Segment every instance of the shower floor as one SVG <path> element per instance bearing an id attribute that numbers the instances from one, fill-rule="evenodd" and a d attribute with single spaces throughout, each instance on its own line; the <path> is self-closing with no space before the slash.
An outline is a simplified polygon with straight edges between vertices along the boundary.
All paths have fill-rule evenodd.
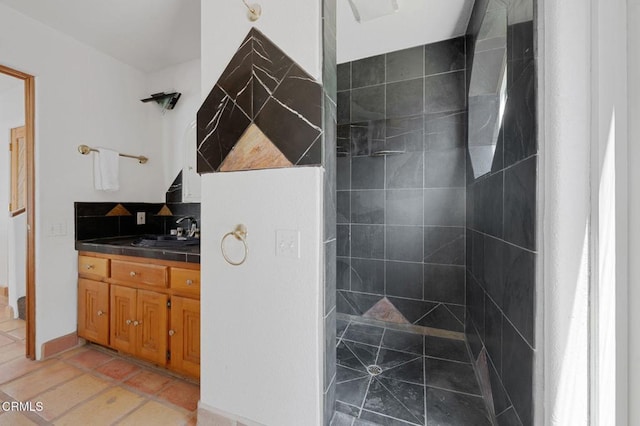
<path id="1" fill-rule="evenodd" d="M 491 424 L 464 341 L 421 335 L 339 319 L 337 334 L 336 414 L 331 422 L 331 426 L 351 426 L 374 425 L 394 426 L 425 425 L 478 426 Z"/>

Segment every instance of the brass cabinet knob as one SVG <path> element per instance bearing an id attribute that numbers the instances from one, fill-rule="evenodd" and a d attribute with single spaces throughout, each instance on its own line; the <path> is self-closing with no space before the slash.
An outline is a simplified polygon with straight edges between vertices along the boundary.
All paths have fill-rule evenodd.
<path id="1" fill-rule="evenodd" d="M 132 320 L 128 319 L 124 322 L 128 325 L 131 325 L 132 324 Z"/>
<path id="2" fill-rule="evenodd" d="M 100 316 L 104 315 L 104 312 L 102 310 L 98 310 L 97 313 L 98 316 Z"/>
<path id="3" fill-rule="evenodd" d="M 169 330 L 168 334 L 170 335 L 168 336 L 172 336 L 175 335 L 175 331 L 173 330 Z"/>
<path id="4" fill-rule="evenodd" d="M 190 286 L 191 284 L 192 286 L 193 282 L 191 279 L 187 279 L 186 281 L 186 285 Z"/>
<path id="5" fill-rule="evenodd" d="M 129 275 L 132 277 L 134 277 L 138 274 L 134 271 L 131 271 Z"/>
<path id="6" fill-rule="evenodd" d="M 88 270 L 90 270 L 94 268 L 94 265 L 90 264 L 86 264 L 88 265 L 85 265 L 85 268 Z"/>
<path id="7" fill-rule="evenodd" d="M 136 319 L 133 323 L 134 326 L 142 325 L 142 321 L 137 321 Z"/>

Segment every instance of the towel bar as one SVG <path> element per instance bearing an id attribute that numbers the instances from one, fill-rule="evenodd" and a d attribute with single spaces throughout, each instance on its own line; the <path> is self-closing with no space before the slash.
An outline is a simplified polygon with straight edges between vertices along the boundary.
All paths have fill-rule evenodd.
<path id="1" fill-rule="evenodd" d="M 83 144 L 78 146 L 78 150 L 81 154 L 86 155 L 87 155 L 91 152 L 99 152 L 99 150 L 95 149 Z M 138 160 L 140 164 L 145 164 L 148 160 L 148 158 L 144 156 L 137 156 L 126 154 L 119 153 L 119 156 L 123 157 L 136 159 Z"/>

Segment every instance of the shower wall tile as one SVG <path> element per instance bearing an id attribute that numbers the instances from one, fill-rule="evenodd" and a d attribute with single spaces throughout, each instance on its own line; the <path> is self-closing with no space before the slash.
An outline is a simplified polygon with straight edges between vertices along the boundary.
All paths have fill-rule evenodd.
<path id="1" fill-rule="evenodd" d="M 342 290 L 349 290 L 351 285 L 351 265 L 351 258 L 338 256 L 337 258 L 336 281 L 336 285 L 337 289 Z"/>
<path id="2" fill-rule="evenodd" d="M 465 239 L 465 232 L 463 227 L 424 227 L 424 255 L 423 262 L 428 263 L 451 265 L 464 265 L 465 247 L 464 241 Z"/>
<path id="3" fill-rule="evenodd" d="M 432 264 L 425 264 L 423 269 L 424 273 L 424 299 L 437 302 L 465 305 L 465 271 L 463 266 L 436 265 Z"/>
<path id="4" fill-rule="evenodd" d="M 431 151 L 425 157 L 425 187 L 430 188 L 455 187 L 464 187 L 466 180 L 466 156 L 467 154 L 465 149 L 460 148 L 456 149 Z"/>
<path id="5" fill-rule="evenodd" d="M 395 296 L 413 299 L 422 299 L 423 275 L 422 264 L 418 263 L 413 263 L 386 261 L 386 278 L 387 286 L 386 293 L 391 296 Z"/>
<path id="6" fill-rule="evenodd" d="M 351 89 L 351 63 L 337 64 L 337 90 L 342 91 Z"/>
<path id="7" fill-rule="evenodd" d="M 387 189 L 404 188 L 422 188 L 423 174 L 423 152 L 411 152 L 402 154 L 390 155 L 386 157 L 385 168 L 385 181 Z"/>
<path id="8" fill-rule="evenodd" d="M 351 256 L 355 258 L 384 259 L 384 225 L 359 225 L 353 224 L 351 227 Z"/>
<path id="9" fill-rule="evenodd" d="M 466 64 L 465 51 L 465 37 L 459 37 L 452 39 L 424 46 L 424 65 L 425 75 L 430 75 L 465 69 Z"/>
<path id="10" fill-rule="evenodd" d="M 385 214 L 385 223 L 389 225 L 423 225 L 423 189 L 409 189 L 407 190 L 389 190 L 385 191 L 386 195 Z"/>
<path id="11" fill-rule="evenodd" d="M 356 315 L 367 312 L 353 300 L 375 295 L 383 307 L 390 303 L 412 323 L 420 321 L 431 327 L 462 331 L 465 307 L 465 243 L 466 123 L 464 38 L 439 43 L 434 46 L 421 46 L 338 65 L 338 185 L 338 287 L 348 291 L 338 298 L 338 311 Z M 374 155 L 380 151 L 393 151 L 384 155 Z M 348 277 L 342 272 L 349 268 L 351 272 Z M 375 308 L 370 315 L 379 315 Z"/>
<path id="12" fill-rule="evenodd" d="M 507 101 L 490 174 L 476 179 L 468 173 L 467 190 L 467 252 L 471 259 L 467 261 L 466 300 L 469 312 L 465 326 L 467 338 L 474 354 L 484 346 L 488 353 L 489 377 L 498 424 L 532 425 L 538 423 L 533 417 L 533 367 L 536 354 L 534 337 L 536 264 L 537 260 L 536 229 L 537 158 L 536 63 L 534 44 L 534 22 L 530 21 L 507 26 Z M 472 59 L 474 47 L 472 42 L 467 51 L 468 59 Z"/>
<path id="13" fill-rule="evenodd" d="M 351 191 L 351 223 L 364 224 L 384 224 L 384 209 L 385 195 L 383 190 L 366 190 L 362 191 Z"/>
<path id="14" fill-rule="evenodd" d="M 386 225 L 385 248 L 385 258 L 391 260 L 409 261 L 416 262 L 421 262 L 423 256 L 422 249 L 424 239 L 422 226 L 396 226 Z"/>
<path id="15" fill-rule="evenodd" d="M 460 112 L 431 114 L 425 116 L 424 126 L 425 136 L 425 149 L 431 151 L 445 149 L 466 148 L 467 120 L 467 114 L 464 110 Z"/>
<path id="16" fill-rule="evenodd" d="M 391 52 L 386 54 L 386 81 L 391 82 L 407 80 L 424 76 L 424 46 L 418 46 L 412 48 Z"/>
<path id="17" fill-rule="evenodd" d="M 382 85 L 372 86 L 351 90 L 351 122 L 358 122 L 362 121 L 383 119 L 385 116 L 385 105 L 384 101 L 385 97 L 385 85 L 381 84 Z"/>
<path id="18" fill-rule="evenodd" d="M 443 74 L 439 74 L 426 77 L 424 84 L 424 97 L 429 100 L 425 105 L 425 113 L 430 114 L 435 113 L 459 111 L 465 109 L 466 105 L 465 74 L 464 70 Z"/>
<path id="19" fill-rule="evenodd" d="M 380 55 L 358 60 L 351 63 L 351 86 L 353 89 L 380 84 L 385 82 L 385 59 L 384 55 Z"/>
<path id="20" fill-rule="evenodd" d="M 447 226 L 464 226 L 465 220 L 465 192 L 464 188 L 428 188 L 424 190 L 424 225 Z"/>
<path id="21" fill-rule="evenodd" d="M 533 362 L 534 352 L 511 325 L 507 321 L 503 321 L 503 349 L 502 381 L 517 412 L 524 425 L 533 425 L 532 412 L 533 390 Z"/>
<path id="22" fill-rule="evenodd" d="M 504 238 L 508 241 L 525 248 L 532 250 L 536 250 L 535 237 L 536 197 L 536 189 L 537 157 L 533 157 L 515 165 L 505 171 L 504 201 L 504 217 L 510 219 L 505 221 L 504 226 Z"/>
<path id="23" fill-rule="evenodd" d="M 351 201 L 351 191 L 337 191 L 337 211 L 336 220 L 338 224 L 346 224 L 350 223 L 351 213 L 350 205 Z"/>
<path id="24" fill-rule="evenodd" d="M 355 258 L 351 260 L 351 290 L 354 291 L 373 294 L 384 295 L 384 260 L 357 259 Z"/>
<path id="25" fill-rule="evenodd" d="M 386 84 L 386 118 L 416 115 L 422 113 L 424 106 L 423 90 L 424 86 L 424 82 L 423 78 L 416 79 Z"/>
<path id="26" fill-rule="evenodd" d="M 355 157 L 351 159 L 351 189 L 384 189 L 384 180 L 385 173 L 384 169 L 385 165 L 385 159 L 382 157 Z"/>

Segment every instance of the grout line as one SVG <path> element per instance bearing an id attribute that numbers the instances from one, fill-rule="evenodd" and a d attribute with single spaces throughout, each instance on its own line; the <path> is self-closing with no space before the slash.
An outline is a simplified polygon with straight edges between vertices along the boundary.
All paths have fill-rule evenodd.
<path id="1" fill-rule="evenodd" d="M 430 385 L 426 385 L 426 387 L 443 391 L 450 392 L 463 395 L 470 396 L 478 398 L 483 399 L 482 395 L 468 393 L 468 392 L 459 391 L 457 390 L 444 388 L 436 386 Z"/>

